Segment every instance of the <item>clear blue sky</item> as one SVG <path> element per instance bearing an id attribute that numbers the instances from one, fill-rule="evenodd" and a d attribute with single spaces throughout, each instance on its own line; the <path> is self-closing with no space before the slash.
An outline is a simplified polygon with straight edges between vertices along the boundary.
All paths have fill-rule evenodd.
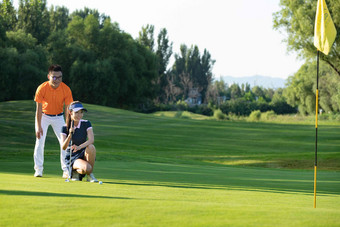
<path id="1" fill-rule="evenodd" d="M 303 63 L 296 59 L 296 53 L 286 54 L 286 44 L 282 42 L 286 35 L 272 29 L 272 14 L 279 10 L 279 0 L 179 0 L 52 0 L 48 0 L 48 5 L 66 6 L 72 12 L 77 9 L 81 9 L 85 7 L 96 9 L 100 12 L 110 16 L 112 20 L 118 22 L 121 29 L 136 38 L 143 25 L 151 24 L 155 26 L 155 37 L 161 28 L 166 28 L 170 39 L 174 44 L 173 52 L 178 53 L 180 44 L 197 45 L 202 53 L 205 47 L 216 61 L 213 72 L 216 80 L 223 76 L 232 76 L 239 77 L 257 75 L 285 78 L 295 73 Z M 18 0 L 14 0 L 14 4 L 17 8 Z"/>

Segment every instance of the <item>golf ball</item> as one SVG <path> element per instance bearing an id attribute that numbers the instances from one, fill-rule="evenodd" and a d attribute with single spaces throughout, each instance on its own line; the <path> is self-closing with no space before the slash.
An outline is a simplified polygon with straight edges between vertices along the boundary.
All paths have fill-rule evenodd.
<path id="1" fill-rule="evenodd" d="M 102 184 L 104 182 L 100 181 L 99 180 L 99 184 Z"/>

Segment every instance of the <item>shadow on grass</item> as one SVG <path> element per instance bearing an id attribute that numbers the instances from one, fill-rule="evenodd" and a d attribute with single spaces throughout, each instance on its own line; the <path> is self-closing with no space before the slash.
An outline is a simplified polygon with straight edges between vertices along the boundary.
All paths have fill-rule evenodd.
<path id="1" fill-rule="evenodd" d="M 297 181 L 295 185 L 289 184 L 286 188 L 282 186 L 276 186 L 270 185 L 270 180 L 261 184 L 255 184 L 251 181 L 248 181 L 248 183 L 239 183 L 233 182 L 225 183 L 210 185 L 199 185 L 194 181 L 188 181 L 187 183 L 183 184 L 171 181 L 166 182 L 152 181 L 148 178 L 145 182 L 137 183 L 129 182 L 109 181 L 103 182 L 106 184 L 112 184 L 132 186 L 143 186 L 164 187 L 186 189 L 196 189 L 219 190 L 226 190 L 249 191 L 254 191 L 265 192 L 278 193 L 295 194 L 297 193 L 307 195 L 313 195 L 313 187 L 311 182 L 309 185 L 309 189 L 305 189 L 305 185 Z M 340 193 L 337 189 L 331 190 L 325 189 L 322 187 L 323 189 L 317 191 L 318 196 L 324 196 L 332 194 L 339 195 Z"/>
<path id="2" fill-rule="evenodd" d="M 168 184 L 166 183 L 161 184 L 153 183 L 138 183 L 118 182 L 105 182 L 105 184 L 116 184 L 121 185 L 136 186 L 140 186 L 167 187 L 171 188 L 190 189 L 203 189 L 212 190 L 210 189 L 217 190 L 228 190 L 249 191 L 258 191 L 262 192 L 281 193 L 291 193 L 289 194 L 297 193 L 301 194 L 309 195 L 313 192 L 310 191 L 308 192 L 305 190 L 297 190 L 293 189 L 289 190 L 277 189 L 271 189 L 243 187 L 239 186 L 240 187 L 226 186 L 222 186 L 210 187 L 206 186 L 182 185 L 179 184 L 177 185 L 169 182 Z M 320 196 L 326 195 L 324 194 L 320 194 Z"/>
<path id="3" fill-rule="evenodd" d="M 96 163 L 95 170 L 95 176 L 106 184 L 115 184 L 135 186 L 145 186 L 147 187 L 154 186 L 187 189 L 206 189 L 229 190 L 254 191 L 280 193 L 302 193 L 308 195 L 313 195 L 314 179 L 314 172 L 303 170 L 288 170 L 257 168 L 235 167 L 207 166 L 183 164 L 159 163 L 142 162 L 134 161 L 129 162 L 123 161 L 101 161 Z M 318 196 L 327 195 L 340 195 L 340 172 L 332 171 L 318 171 L 317 184 L 317 192 Z M 33 171 L 31 162 L 13 163 L 8 162 L 0 164 L 0 172 L 5 173 L 32 175 L 33 180 Z M 44 177 L 61 177 L 60 162 L 45 162 L 45 166 Z M 60 196 L 70 196 L 65 193 Z"/>
<path id="4" fill-rule="evenodd" d="M 87 195 L 73 194 L 57 193 L 45 192 L 31 191 L 11 190 L 0 190 L 0 194 L 4 195 L 23 196 L 35 196 L 54 197 L 62 197 L 81 198 L 90 198 L 109 199 L 122 199 L 126 200 L 131 199 L 133 198 L 119 197 L 101 196 Z"/>
<path id="5" fill-rule="evenodd" d="M 186 165 L 158 163 L 126 162 L 106 162 L 100 167 L 97 166 L 96 175 L 103 178 L 113 180 L 105 183 L 139 186 L 155 186 L 177 188 L 234 190 L 255 191 L 279 193 L 303 193 L 309 195 L 313 195 L 314 183 L 313 171 L 297 170 L 266 169 L 260 168 L 225 167 L 213 166 Z M 340 172 L 318 171 L 317 192 L 319 196 L 329 194 L 340 195 Z"/>

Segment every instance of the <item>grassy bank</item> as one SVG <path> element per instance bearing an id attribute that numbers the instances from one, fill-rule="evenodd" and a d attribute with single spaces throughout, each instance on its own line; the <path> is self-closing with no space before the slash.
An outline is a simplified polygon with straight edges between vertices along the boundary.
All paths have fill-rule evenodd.
<path id="1" fill-rule="evenodd" d="M 61 176 L 58 143 L 51 129 L 48 134 L 45 153 L 45 169 L 43 178 L 33 178 L 34 116 L 35 106 L 32 100 L 0 103 L 0 217 L 0 226 L 63 226 L 67 225 L 130 226 L 340 226 L 340 167 L 338 125 L 323 125 L 319 130 L 319 157 L 317 199 L 317 209 L 313 209 L 313 194 L 314 126 L 309 124 L 292 124 L 234 121 L 218 121 L 206 119 L 194 120 L 192 116 L 184 117 L 148 115 L 93 105 L 85 105 L 89 112 L 84 116 L 91 121 L 94 128 L 95 142 L 98 152 L 95 173 L 98 178 L 103 181 L 103 185 L 81 182 L 65 183 Z"/>

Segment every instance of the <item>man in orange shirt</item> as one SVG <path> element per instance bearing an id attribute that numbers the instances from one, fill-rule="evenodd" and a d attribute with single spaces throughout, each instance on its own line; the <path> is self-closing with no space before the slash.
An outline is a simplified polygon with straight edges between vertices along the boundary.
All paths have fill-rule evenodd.
<path id="1" fill-rule="evenodd" d="M 60 146 L 62 145 L 61 138 L 62 127 L 66 124 L 63 115 L 63 111 L 64 103 L 66 106 L 66 111 L 73 100 L 72 94 L 70 88 L 66 84 L 62 82 L 62 68 L 58 65 L 51 65 L 48 70 L 47 81 L 43 83 L 37 88 L 35 97 L 36 107 L 35 129 L 36 133 L 36 140 L 34 152 L 34 161 L 35 177 L 42 177 L 43 173 L 44 151 L 45 141 L 49 125 L 51 125 L 59 141 Z M 61 167 L 63 171 L 63 177 L 67 179 L 68 175 L 67 167 L 65 163 L 65 150 L 61 148 Z"/>

